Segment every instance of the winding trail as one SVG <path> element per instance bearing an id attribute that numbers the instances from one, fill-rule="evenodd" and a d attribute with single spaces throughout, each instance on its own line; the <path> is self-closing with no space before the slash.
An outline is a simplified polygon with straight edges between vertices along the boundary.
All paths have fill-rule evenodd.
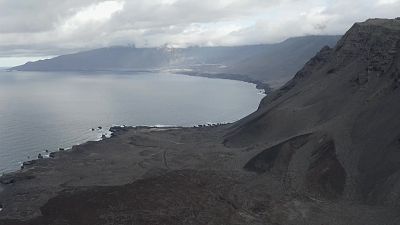
<path id="1" fill-rule="evenodd" d="M 168 151 L 164 150 L 163 155 L 163 161 L 165 166 L 168 170 L 172 170 L 171 169 L 168 165 L 167 159 L 166 156 L 167 152 Z"/>

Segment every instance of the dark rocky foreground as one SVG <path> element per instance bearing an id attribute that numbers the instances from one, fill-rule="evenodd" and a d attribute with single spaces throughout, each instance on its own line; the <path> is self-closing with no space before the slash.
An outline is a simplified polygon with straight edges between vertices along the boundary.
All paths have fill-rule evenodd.
<path id="1" fill-rule="evenodd" d="M 300 70 L 290 82 L 264 99 L 257 112 L 233 124 L 214 127 L 168 129 L 148 128 L 116 128 L 114 137 L 100 142 L 94 142 L 74 147 L 72 151 L 55 153 L 55 159 L 41 159 L 27 165 L 24 170 L 1 177 L 0 202 L 3 209 L 0 213 L 0 225 L 33 225 L 170 224 L 216 224 L 333 225 L 400 225 L 400 73 L 400 20 L 387 20 L 375 19 L 354 25 L 335 48 L 324 48 Z"/>

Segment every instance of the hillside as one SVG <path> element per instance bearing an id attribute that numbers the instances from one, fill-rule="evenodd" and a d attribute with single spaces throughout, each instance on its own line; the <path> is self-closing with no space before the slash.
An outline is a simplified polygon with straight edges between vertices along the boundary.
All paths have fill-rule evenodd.
<path id="1" fill-rule="evenodd" d="M 287 81 L 291 75 L 301 68 L 307 60 L 313 56 L 321 48 L 326 45 L 333 46 L 339 38 L 339 36 L 307 36 L 305 37 L 292 38 L 277 44 L 229 47 L 219 47 L 157 48 L 115 47 L 97 49 L 84 52 L 56 57 L 52 59 L 30 62 L 11 69 L 25 71 L 59 71 L 74 70 L 78 71 L 105 70 L 123 71 L 130 70 L 171 69 L 178 71 L 184 69 L 188 69 L 192 70 L 191 75 L 212 74 L 233 74 L 245 76 L 251 79 L 264 82 L 270 82 L 273 80 L 283 80 Z"/>
<path id="2" fill-rule="evenodd" d="M 400 20 L 374 19 L 355 24 L 341 39 L 334 48 L 324 47 L 286 84 L 266 97 L 255 113 L 235 123 L 221 126 L 192 128 L 113 128 L 114 136 L 103 141 L 76 146 L 70 151 L 55 153 L 53 159 L 42 159 L 27 163 L 21 171 L 1 177 L 0 203 L 3 209 L 0 213 L 0 225 L 125 224 L 151 224 L 180 225 L 194 224 L 271 225 L 319 225 L 323 224 L 346 225 L 400 225 L 400 104 Z"/>
<path id="3" fill-rule="evenodd" d="M 285 149 L 286 154 L 294 157 L 280 166 L 285 166 L 295 188 L 304 191 L 311 191 L 317 196 L 337 197 L 354 200 L 359 200 L 373 204 L 400 205 L 400 119 L 399 115 L 400 88 L 400 20 L 384 20 L 376 19 L 354 25 L 334 48 L 324 48 L 301 69 L 290 82 L 263 100 L 257 112 L 237 123 L 225 140 L 227 146 L 244 146 L 260 144 L 269 146 L 264 152 L 254 158 L 247 167 L 251 170 L 260 170 L 269 164 L 263 159 L 267 151 L 281 147 L 283 143 L 303 141 L 302 147 Z M 303 160 L 301 165 L 298 160 Z"/>

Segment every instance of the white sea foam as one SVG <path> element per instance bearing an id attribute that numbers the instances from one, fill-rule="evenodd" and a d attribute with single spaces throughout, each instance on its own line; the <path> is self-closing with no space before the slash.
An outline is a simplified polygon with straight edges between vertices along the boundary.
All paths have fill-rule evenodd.
<path id="1" fill-rule="evenodd" d="M 178 127 L 175 125 L 166 125 L 158 124 L 153 126 L 148 126 L 151 127 L 161 128 L 165 128 Z"/>

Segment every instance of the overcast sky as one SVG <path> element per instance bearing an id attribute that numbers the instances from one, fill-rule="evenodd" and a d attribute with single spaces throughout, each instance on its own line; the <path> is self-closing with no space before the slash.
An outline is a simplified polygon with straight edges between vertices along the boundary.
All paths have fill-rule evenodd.
<path id="1" fill-rule="evenodd" d="M 191 45 L 209 46 L 222 45 L 236 45 L 279 42 L 289 37 L 316 34 L 343 34 L 353 23 L 375 17 L 392 18 L 400 16 L 400 0 L 111 0 L 107 1 L 91 0 L 0 0 L 0 66 L 9 66 L 22 63 L 28 60 L 32 60 L 94 48 L 116 45 L 130 45 L 134 44 L 138 47 L 152 47 L 166 44 L 177 47 L 183 47 Z"/>

